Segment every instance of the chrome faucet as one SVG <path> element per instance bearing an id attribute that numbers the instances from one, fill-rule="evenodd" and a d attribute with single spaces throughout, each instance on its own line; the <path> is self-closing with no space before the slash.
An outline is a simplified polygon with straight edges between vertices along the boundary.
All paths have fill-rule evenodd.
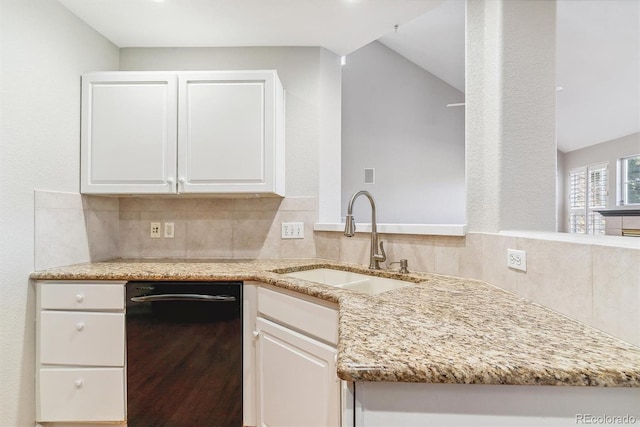
<path id="1" fill-rule="evenodd" d="M 354 236 L 356 230 L 355 223 L 353 216 L 353 203 L 359 196 L 364 195 L 368 198 L 371 205 L 372 218 L 371 223 L 371 237 L 370 260 L 369 269 L 380 269 L 379 263 L 387 260 L 382 241 L 379 242 L 379 249 L 381 253 L 377 253 L 378 249 L 378 239 L 376 217 L 376 211 L 375 202 L 372 195 L 367 191 L 363 190 L 355 193 L 351 198 L 348 207 L 346 219 L 344 235 L 348 237 Z"/>

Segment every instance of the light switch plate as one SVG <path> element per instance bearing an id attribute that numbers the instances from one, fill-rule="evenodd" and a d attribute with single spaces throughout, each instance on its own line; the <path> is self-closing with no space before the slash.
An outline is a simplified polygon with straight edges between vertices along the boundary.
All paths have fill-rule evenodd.
<path id="1" fill-rule="evenodd" d="M 176 236 L 174 234 L 175 230 L 175 226 L 174 222 L 170 221 L 171 222 L 165 222 L 164 225 L 164 238 L 167 238 L 172 239 Z"/>
<path id="2" fill-rule="evenodd" d="M 283 239 L 304 239 L 304 222 L 288 222 L 286 223 L 281 223 L 282 230 L 281 237 Z"/>

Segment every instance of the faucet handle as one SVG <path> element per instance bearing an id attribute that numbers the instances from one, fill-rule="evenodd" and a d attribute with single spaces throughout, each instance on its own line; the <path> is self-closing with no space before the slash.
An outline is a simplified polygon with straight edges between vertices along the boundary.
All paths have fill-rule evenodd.
<path id="1" fill-rule="evenodd" d="M 384 248 L 383 241 L 380 241 L 379 244 L 380 254 L 374 254 L 374 259 L 379 262 L 383 262 L 386 261 L 386 254 Z"/>

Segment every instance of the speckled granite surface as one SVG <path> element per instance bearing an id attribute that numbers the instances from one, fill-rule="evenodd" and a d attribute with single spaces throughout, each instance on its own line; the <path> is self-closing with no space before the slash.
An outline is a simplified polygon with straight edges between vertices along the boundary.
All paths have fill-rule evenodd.
<path id="1" fill-rule="evenodd" d="M 386 381 L 481 384 L 604 386 L 640 387 L 640 348 L 624 342 L 484 282 L 445 276 L 422 274 L 403 275 L 403 279 L 415 282 L 409 287 L 370 296 L 284 276 L 279 273 L 318 267 L 327 267 L 368 273 L 366 267 L 313 259 L 286 260 L 177 261 L 173 260 L 120 260 L 76 265 L 36 272 L 31 275 L 32 279 L 82 280 L 254 280 L 338 303 L 340 312 L 338 354 L 338 377 L 352 381 Z M 380 276 L 399 277 L 391 272 L 378 272 Z"/>

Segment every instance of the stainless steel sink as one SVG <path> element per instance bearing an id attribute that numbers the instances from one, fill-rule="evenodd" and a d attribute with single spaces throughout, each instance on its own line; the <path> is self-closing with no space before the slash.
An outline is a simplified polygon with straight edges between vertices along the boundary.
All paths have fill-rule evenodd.
<path id="1" fill-rule="evenodd" d="M 380 277 L 346 271 L 323 268 L 318 269 L 307 270 L 284 274 L 288 276 L 336 287 L 370 295 L 374 295 L 393 290 L 403 288 L 412 284 L 406 281 Z"/>

